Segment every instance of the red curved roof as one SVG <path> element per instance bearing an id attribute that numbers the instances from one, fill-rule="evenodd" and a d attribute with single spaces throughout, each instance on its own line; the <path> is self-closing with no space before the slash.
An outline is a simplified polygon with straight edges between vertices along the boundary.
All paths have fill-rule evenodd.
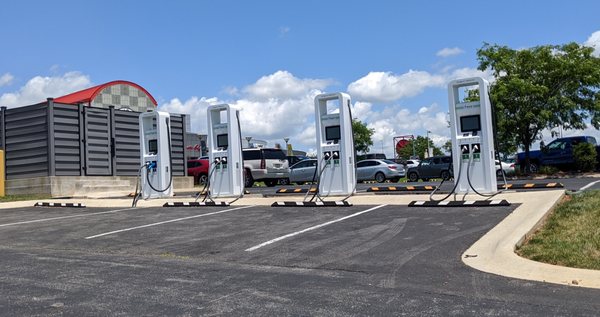
<path id="1" fill-rule="evenodd" d="M 95 98 L 97 94 L 101 92 L 105 88 L 114 85 L 123 84 L 127 85 L 132 86 L 141 90 L 149 97 L 154 105 L 157 106 L 157 102 L 149 92 L 142 87 L 132 82 L 120 80 L 116 80 L 118 81 L 113 81 L 100 85 L 89 88 L 60 97 L 54 99 L 54 102 L 70 104 L 89 103 Z"/>

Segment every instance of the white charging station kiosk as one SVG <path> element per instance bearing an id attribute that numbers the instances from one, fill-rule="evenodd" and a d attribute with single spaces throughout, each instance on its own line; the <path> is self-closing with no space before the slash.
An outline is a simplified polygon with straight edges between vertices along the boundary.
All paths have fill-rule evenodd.
<path id="1" fill-rule="evenodd" d="M 210 185 L 209 189 L 211 197 L 238 197 L 242 195 L 244 178 L 243 170 L 242 147 L 240 136 L 239 114 L 239 110 L 233 109 L 227 104 L 209 106 L 207 110 L 208 118 L 208 137 L 209 159 L 211 164 Z"/>
<path id="2" fill-rule="evenodd" d="M 453 168 L 456 185 L 455 193 L 463 193 L 476 192 L 486 194 L 493 194 L 497 192 L 497 183 L 495 165 L 492 112 L 488 91 L 489 82 L 480 77 L 452 80 L 448 86 L 450 121 L 452 144 Z M 459 93 L 461 89 L 465 89 L 476 85 L 479 92 L 479 101 L 467 101 L 461 100 Z"/>
<path id="3" fill-rule="evenodd" d="M 317 148 L 318 168 L 323 170 L 320 178 L 318 191 L 321 196 L 336 195 L 349 195 L 353 193 L 356 183 L 356 177 L 354 148 L 351 113 L 350 112 L 351 99 L 349 95 L 344 93 L 333 93 L 329 94 L 323 94 L 315 96 L 315 114 L 317 142 Z M 328 108 L 328 103 L 337 103 L 337 108 L 331 107 Z"/>
<path id="4" fill-rule="evenodd" d="M 154 198 L 170 197 L 173 196 L 171 160 L 171 148 L 170 139 L 171 135 L 170 126 L 170 117 L 169 113 L 156 111 L 141 113 L 139 117 L 140 145 L 140 157 L 142 165 L 141 178 L 141 198 L 145 199 Z"/>

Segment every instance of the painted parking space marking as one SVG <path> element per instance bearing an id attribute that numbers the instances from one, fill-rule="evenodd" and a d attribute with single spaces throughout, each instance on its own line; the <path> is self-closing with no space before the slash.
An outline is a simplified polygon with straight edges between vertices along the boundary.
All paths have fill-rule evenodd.
<path id="1" fill-rule="evenodd" d="M 290 238 L 303 233 L 317 229 L 351 218 L 355 217 L 374 210 L 375 210 L 388 205 L 379 205 L 347 216 L 334 220 L 327 222 L 295 232 L 270 240 L 254 246 L 245 250 L 246 252 L 250 252 L 271 244 L 285 239 Z"/>
<path id="2" fill-rule="evenodd" d="M 169 223 L 187 220 L 202 217 L 238 210 L 252 207 L 254 206 L 243 206 L 219 211 L 202 214 L 174 219 L 144 225 L 133 227 L 103 233 L 91 236 L 85 237 L 85 239 L 92 239 L 105 236 L 119 233 L 129 231 L 156 226 Z"/>
<path id="3" fill-rule="evenodd" d="M 600 180 L 596 180 L 598 181 L 594 181 L 580 188 L 579 191 L 583 191 L 591 187 L 600 182 Z"/>
<path id="4" fill-rule="evenodd" d="M 92 216 L 106 214 L 115 213 L 123 211 L 144 209 L 149 207 L 140 207 L 136 208 L 129 208 L 113 210 L 100 212 L 89 213 L 73 215 L 48 218 L 39 219 L 24 221 L 17 222 L 4 224 L 0 224 L 0 227 L 4 227 L 20 225 L 26 224 L 43 222 L 74 218 Z"/>

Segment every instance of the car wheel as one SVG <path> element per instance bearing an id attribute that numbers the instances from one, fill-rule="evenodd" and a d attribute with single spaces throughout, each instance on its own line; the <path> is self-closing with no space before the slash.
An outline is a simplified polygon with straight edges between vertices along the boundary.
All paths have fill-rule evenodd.
<path id="1" fill-rule="evenodd" d="M 415 172 L 410 172 L 408 176 L 408 180 L 411 182 L 417 182 L 419 178 L 417 173 Z"/>
<path id="2" fill-rule="evenodd" d="M 445 181 L 449 180 L 450 178 L 450 173 L 447 171 L 442 171 L 441 176 L 441 178 Z"/>
<path id="3" fill-rule="evenodd" d="M 267 187 L 273 187 L 277 185 L 277 180 L 265 180 L 264 182 Z"/>
<path id="4" fill-rule="evenodd" d="M 385 182 L 386 179 L 384 174 L 380 172 L 379 172 L 375 174 L 375 180 L 377 183 L 381 183 Z"/>
<path id="5" fill-rule="evenodd" d="M 245 188 L 249 188 L 253 186 L 254 182 L 254 180 L 252 176 L 250 171 L 249 170 L 245 170 L 244 176 L 244 182 Z"/>
<path id="6" fill-rule="evenodd" d="M 531 173 L 537 173 L 539 169 L 538 170 L 538 165 L 535 163 L 530 163 L 530 169 Z"/>
<path id="7" fill-rule="evenodd" d="M 282 178 L 284 179 L 279 179 L 278 183 L 281 185 L 289 185 L 290 183 L 289 178 Z"/>
<path id="8" fill-rule="evenodd" d="M 205 174 L 201 174 L 200 176 L 199 174 L 198 180 L 198 184 L 202 185 L 206 184 L 208 180 L 208 176 Z"/>

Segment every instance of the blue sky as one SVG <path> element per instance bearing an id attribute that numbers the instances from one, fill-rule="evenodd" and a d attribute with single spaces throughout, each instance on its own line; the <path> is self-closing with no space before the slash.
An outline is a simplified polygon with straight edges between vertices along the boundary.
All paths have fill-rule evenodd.
<path id="1" fill-rule="evenodd" d="M 314 150 L 314 116 L 312 100 L 317 93 L 345 91 L 352 95 L 356 116 L 375 130 L 373 150 L 392 155 L 392 136 L 405 134 L 424 135 L 429 129 L 435 142 L 442 145 L 450 134 L 444 123 L 447 109 L 446 83 L 453 78 L 476 75 L 489 76 L 477 72 L 476 50 L 485 42 L 524 48 L 538 45 L 574 42 L 591 45 L 600 42 L 599 3 L 595 1 L 277 1 L 2 1 L 0 15 L 0 104 L 11 107 L 25 105 L 117 79 L 133 81 L 145 87 L 159 102 L 159 107 L 170 111 L 191 114 L 193 131 L 206 132 L 205 112 L 207 104 L 227 102 L 241 109 L 243 134 L 283 144 L 283 137 L 290 137 L 295 149 Z"/>

